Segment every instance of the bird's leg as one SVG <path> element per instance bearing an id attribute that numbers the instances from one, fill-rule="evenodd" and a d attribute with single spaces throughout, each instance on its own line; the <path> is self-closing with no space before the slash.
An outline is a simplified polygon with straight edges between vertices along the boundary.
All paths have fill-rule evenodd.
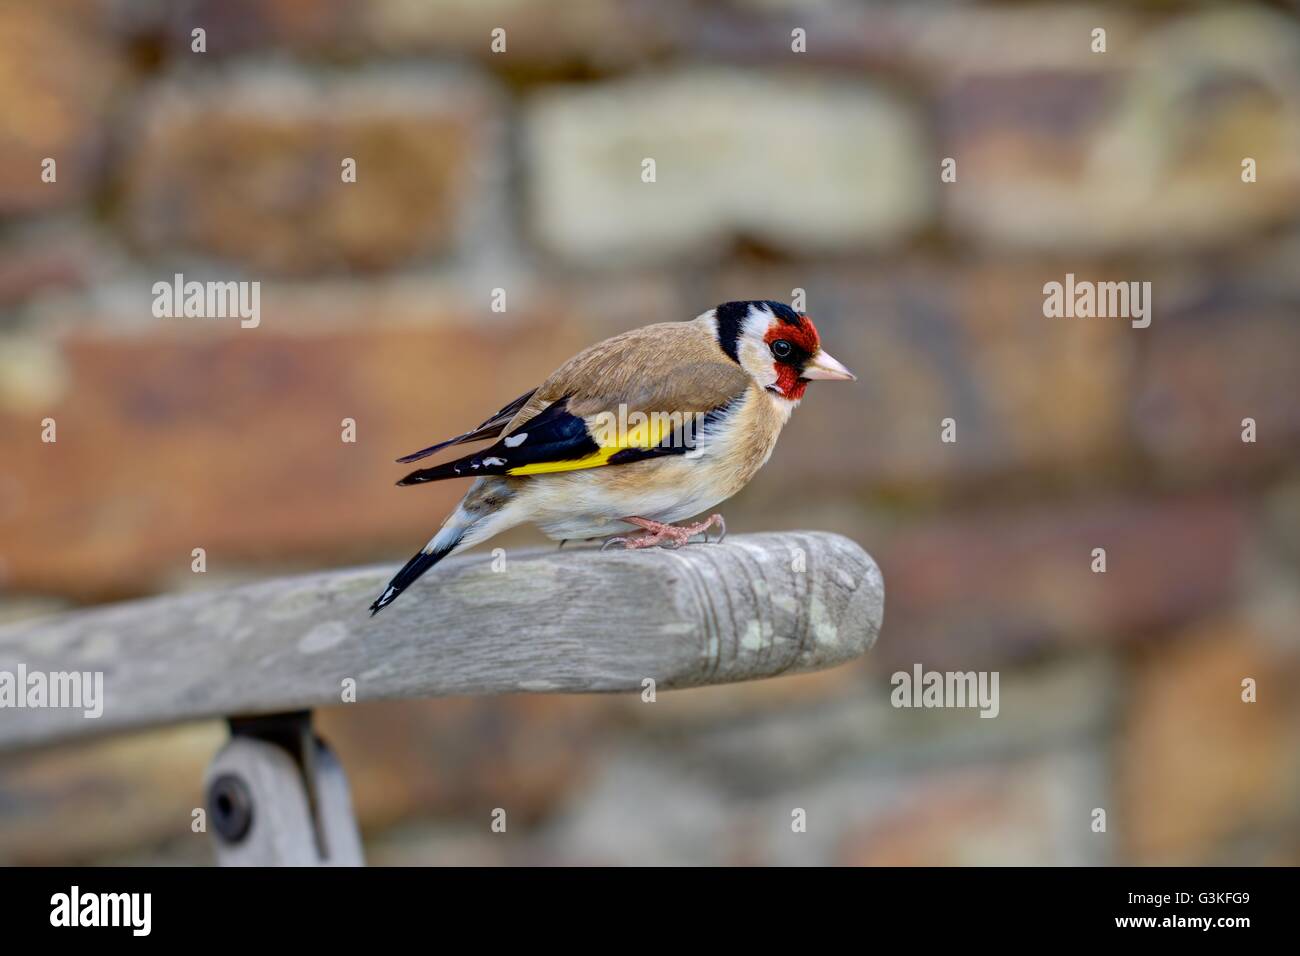
<path id="1" fill-rule="evenodd" d="M 627 517 L 622 520 L 642 528 L 645 533 L 635 536 L 623 536 L 610 538 L 601 548 L 605 550 L 615 543 L 620 543 L 628 550 L 639 549 L 658 545 L 665 541 L 670 541 L 672 549 L 681 548 L 692 537 L 703 532 L 708 541 L 708 530 L 715 525 L 720 529 L 719 542 L 725 537 L 726 531 L 725 521 L 720 514 L 714 514 L 705 520 L 694 524 L 679 526 L 658 522 L 634 516 Z"/>

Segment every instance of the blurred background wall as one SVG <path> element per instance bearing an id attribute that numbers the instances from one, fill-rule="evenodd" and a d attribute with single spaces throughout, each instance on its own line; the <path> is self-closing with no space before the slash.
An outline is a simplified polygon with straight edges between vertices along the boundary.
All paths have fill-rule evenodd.
<path id="1" fill-rule="evenodd" d="M 725 509 L 733 531 L 821 527 L 853 536 L 878 558 L 888 586 L 884 634 L 869 661 L 821 674 L 640 698 L 521 697 L 348 706 L 319 716 L 349 772 L 372 863 L 1300 863 L 1300 726 L 1297 570 L 1300 560 L 1300 19 L 1284 4 L 851 3 L 846 1 L 408 0 L 0 1 L 0 620 L 340 564 L 404 561 L 464 489 L 394 489 L 395 457 L 476 423 L 588 342 L 645 322 L 688 318 L 727 298 L 805 298 L 829 348 L 860 375 L 856 386 L 812 387 L 765 472 Z M 189 832 L 203 768 L 224 735 L 216 722 L 0 758 L 0 863 L 210 861 L 207 837 Z M 1001 715 L 891 709 L 889 674 L 914 665 L 1001 671 Z M 179 271 L 189 280 L 260 280 L 262 322 L 153 318 L 151 285 Z M 1043 284 L 1065 278 L 1153 282 L 1153 322 L 1043 317 Z M 490 833 L 492 808 L 508 808 L 509 833 Z M 791 808 L 808 810 L 808 833 L 791 834 Z M 1242 678 L 1258 680 L 1258 703 L 1241 702 Z M 39 441 L 44 417 L 57 420 L 57 444 Z M 356 419 L 357 443 L 340 442 L 341 419 Z M 207 549 L 207 573 L 190 572 L 194 547 Z M 40 181 L 43 158 L 57 158 L 57 182 Z M 512 548 L 542 541 L 527 530 L 501 542 Z M 356 159 L 356 183 L 341 183 L 342 158 Z M 956 159 L 957 182 L 940 182 L 943 158 Z M 1107 832 L 1092 832 L 1092 808 L 1107 809 Z M 1091 572 L 1095 547 L 1107 548 L 1107 573 Z M 945 417 L 956 420 L 957 442 L 939 441 Z M 1106 53 L 1091 52 L 1093 28 L 1106 29 Z M 656 159 L 656 183 L 642 182 L 642 159 Z M 1240 440 L 1245 417 L 1257 421 L 1258 441 Z M 1256 160 L 1258 181 L 1242 182 L 1243 158 Z"/>

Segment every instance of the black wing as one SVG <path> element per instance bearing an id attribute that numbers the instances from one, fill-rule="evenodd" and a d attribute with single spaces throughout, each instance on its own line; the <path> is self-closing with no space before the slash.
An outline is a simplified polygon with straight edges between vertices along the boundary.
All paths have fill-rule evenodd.
<path id="1" fill-rule="evenodd" d="M 595 453 L 600 449 L 589 433 L 586 420 L 567 412 L 568 397 L 554 402 L 533 418 L 520 425 L 515 434 L 483 451 L 449 462 L 410 473 L 396 484 L 404 486 L 449 478 L 505 474 L 509 469 L 543 461 L 576 460 Z M 515 441 L 520 435 L 524 439 L 512 447 L 504 445 L 506 440 Z"/>
<path id="2" fill-rule="evenodd" d="M 630 463 L 660 456 L 685 454 L 695 446 L 695 432 L 684 435 L 680 429 L 662 436 L 656 445 L 644 446 L 632 444 L 602 446 L 593 435 L 588 420 L 568 411 L 569 398 L 565 397 L 553 403 L 533 418 L 518 426 L 513 433 L 485 450 L 450 462 L 410 473 L 396 484 L 403 486 L 451 478 L 496 475 L 512 476 L 550 473 Z M 733 402 L 704 414 L 703 424 L 712 424 L 727 414 Z"/>
<path id="3" fill-rule="evenodd" d="M 427 457 L 447 447 L 497 437 L 534 394 L 537 389 L 533 389 L 517 398 L 474 429 L 456 437 L 430 446 L 397 459 L 401 463 L 407 463 Z"/>

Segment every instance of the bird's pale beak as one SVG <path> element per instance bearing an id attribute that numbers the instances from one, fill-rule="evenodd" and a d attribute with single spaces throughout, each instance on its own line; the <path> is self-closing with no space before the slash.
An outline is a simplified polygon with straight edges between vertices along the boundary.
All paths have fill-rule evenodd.
<path id="1" fill-rule="evenodd" d="M 806 379 L 837 380 L 856 381 L 856 376 L 841 363 L 824 350 L 819 350 L 802 370 L 802 377 Z"/>

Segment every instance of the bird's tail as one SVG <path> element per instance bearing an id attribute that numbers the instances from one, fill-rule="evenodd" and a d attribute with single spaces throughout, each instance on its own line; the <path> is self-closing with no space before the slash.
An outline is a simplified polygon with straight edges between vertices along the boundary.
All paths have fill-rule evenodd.
<path id="1" fill-rule="evenodd" d="M 372 604 L 369 608 L 372 616 L 394 601 L 404 590 L 454 549 L 454 546 L 441 550 L 428 550 L 429 546 L 416 553 L 391 580 L 383 592 Z"/>
<path id="2" fill-rule="evenodd" d="M 503 514 L 502 506 L 513 496 L 502 479 L 488 478 L 477 482 L 433 538 L 398 571 L 381 594 L 369 608 L 372 616 L 393 602 L 399 595 L 439 561 L 461 547 L 471 545 L 491 536 L 514 522 L 511 517 Z"/>

